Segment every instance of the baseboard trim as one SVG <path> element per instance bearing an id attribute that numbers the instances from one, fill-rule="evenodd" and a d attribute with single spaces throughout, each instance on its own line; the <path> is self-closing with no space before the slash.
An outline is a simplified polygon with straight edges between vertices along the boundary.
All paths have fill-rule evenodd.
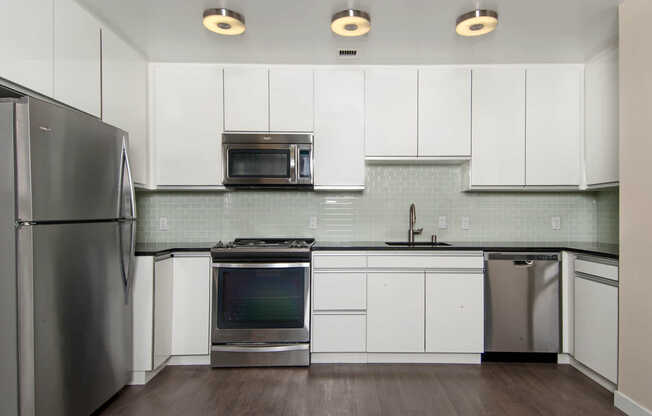
<path id="1" fill-rule="evenodd" d="M 164 361 L 159 367 L 154 370 L 150 371 L 131 371 L 131 378 L 128 385 L 144 385 L 146 384 L 163 370 L 167 365 L 169 361 Z"/>
<path id="2" fill-rule="evenodd" d="M 450 364 L 481 364 L 481 354 L 465 353 L 311 353 L 311 363 L 403 363 L 407 364 L 412 363 Z"/>
<path id="3" fill-rule="evenodd" d="M 560 364 L 570 364 L 570 362 L 571 358 L 569 354 L 565 353 L 561 353 L 557 355 L 557 363 Z"/>
<path id="4" fill-rule="evenodd" d="M 617 390 L 614 393 L 614 406 L 630 416 L 652 416 L 652 411 L 643 406 L 632 399 L 626 395 Z"/>
<path id="5" fill-rule="evenodd" d="M 179 356 L 171 356 L 167 364 L 176 366 L 177 365 L 210 365 L 211 361 L 210 360 L 210 355 L 183 355 Z"/>
<path id="6" fill-rule="evenodd" d="M 586 376 L 608 390 L 612 393 L 616 391 L 617 385 L 612 382 L 581 363 L 572 357 L 569 356 L 569 364 Z"/>

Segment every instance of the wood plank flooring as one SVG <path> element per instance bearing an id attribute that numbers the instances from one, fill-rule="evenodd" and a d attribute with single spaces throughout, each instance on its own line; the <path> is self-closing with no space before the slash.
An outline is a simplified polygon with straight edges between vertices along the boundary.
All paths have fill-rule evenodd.
<path id="1" fill-rule="evenodd" d="M 540 364 L 488 363 L 480 365 L 313 364 L 310 368 L 213 369 L 201 366 L 168 366 L 146 386 L 127 387 L 97 413 L 101 415 L 137 415 L 141 416 L 190 415 L 490 415 L 623 415 L 613 405 L 613 395 L 568 365 Z"/>

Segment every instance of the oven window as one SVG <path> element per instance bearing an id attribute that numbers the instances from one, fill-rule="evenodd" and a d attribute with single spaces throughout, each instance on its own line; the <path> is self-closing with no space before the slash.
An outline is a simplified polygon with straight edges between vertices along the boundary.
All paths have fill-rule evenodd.
<path id="1" fill-rule="evenodd" d="M 253 177 L 270 178 L 290 178 L 290 149 L 229 149 L 228 172 L 228 176 L 232 178 L 249 178 Z"/>
<path id="2" fill-rule="evenodd" d="M 304 328 L 305 298 L 305 278 L 306 268 L 220 268 L 218 282 L 218 328 L 223 329 L 295 328 Z"/>

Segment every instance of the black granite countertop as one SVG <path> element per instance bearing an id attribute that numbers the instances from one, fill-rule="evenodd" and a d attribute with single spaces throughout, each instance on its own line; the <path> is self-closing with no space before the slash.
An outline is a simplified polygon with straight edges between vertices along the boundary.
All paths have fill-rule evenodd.
<path id="1" fill-rule="evenodd" d="M 180 242 L 170 242 L 168 243 L 137 243 L 135 253 L 138 256 L 153 256 L 164 255 L 173 252 L 207 252 L 211 250 L 209 249 L 217 243 L 214 242 L 200 242 L 196 243 Z"/>
<path id="2" fill-rule="evenodd" d="M 579 242 L 446 242 L 451 245 L 445 246 L 390 246 L 381 241 L 337 242 L 318 241 L 313 247 L 313 251 L 336 250 L 368 251 L 381 250 L 467 250 L 492 251 L 559 251 L 566 250 L 578 253 L 595 255 L 618 259 L 619 255 L 619 246 L 615 244 Z M 171 243 L 137 243 L 136 248 L 136 255 L 143 256 L 151 256 L 162 255 L 172 252 L 208 252 L 215 242 L 183 243 L 169 242 Z"/>

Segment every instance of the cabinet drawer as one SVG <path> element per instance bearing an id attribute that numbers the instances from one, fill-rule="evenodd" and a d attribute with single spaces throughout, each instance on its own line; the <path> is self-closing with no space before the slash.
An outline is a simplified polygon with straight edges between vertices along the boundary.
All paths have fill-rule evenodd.
<path id="1" fill-rule="evenodd" d="M 388 255 L 368 255 L 368 268 L 399 268 L 403 269 L 407 268 L 430 269 L 453 269 L 457 268 L 470 269 L 479 269 L 483 268 L 484 262 L 482 255 L 473 256 L 447 255 L 417 255 L 392 254 Z"/>
<path id="2" fill-rule="evenodd" d="M 605 278 L 613 280 L 618 280 L 618 266 L 614 264 L 609 264 L 598 262 L 591 261 L 586 259 L 579 258 L 575 260 L 575 271 L 587 274 Z"/>
<path id="3" fill-rule="evenodd" d="M 366 352 L 366 315 L 313 315 L 312 329 L 311 346 L 313 352 Z"/>
<path id="4" fill-rule="evenodd" d="M 324 272 L 319 273 L 315 272 L 313 279 L 313 299 L 314 301 L 313 310 L 366 310 L 366 277 L 365 273 Z"/>
<path id="5" fill-rule="evenodd" d="M 365 268 L 367 265 L 367 257 L 364 255 L 352 255 L 343 254 L 339 255 L 315 255 L 313 258 L 313 267 L 317 269 L 322 268 L 331 268 L 329 269 L 338 268 L 344 269 L 357 268 Z"/>

